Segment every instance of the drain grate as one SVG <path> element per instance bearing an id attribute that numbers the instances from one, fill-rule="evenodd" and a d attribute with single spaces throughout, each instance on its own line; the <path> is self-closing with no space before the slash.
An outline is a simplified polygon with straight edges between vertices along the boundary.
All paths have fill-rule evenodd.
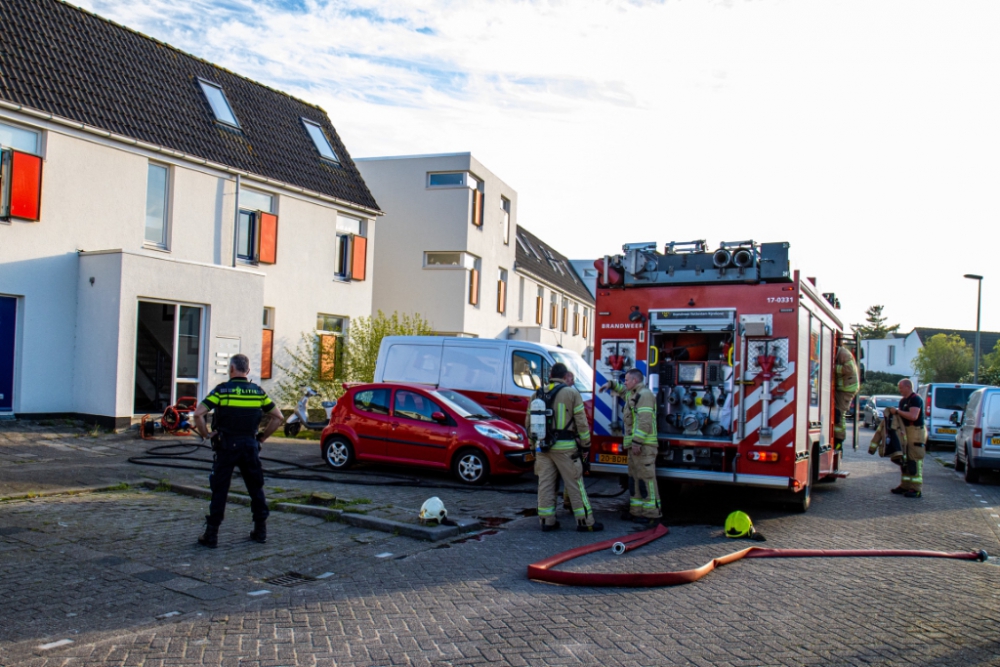
<path id="1" fill-rule="evenodd" d="M 294 587 L 311 582 L 316 581 L 316 578 L 295 572 L 289 572 L 285 574 L 263 580 L 269 584 L 284 587 Z"/>

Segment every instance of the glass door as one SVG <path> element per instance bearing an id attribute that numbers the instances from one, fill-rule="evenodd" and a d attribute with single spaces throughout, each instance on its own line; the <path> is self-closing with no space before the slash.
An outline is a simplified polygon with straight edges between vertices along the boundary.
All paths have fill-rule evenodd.
<path id="1" fill-rule="evenodd" d="M 200 398 L 203 361 L 203 307 L 161 302 L 139 301 L 138 308 L 134 395 L 134 414 L 159 413 L 182 397 Z"/>
<path id="2" fill-rule="evenodd" d="M 183 397 L 192 397 L 197 401 L 201 396 L 200 392 L 202 360 L 201 356 L 202 346 L 202 307 L 179 305 L 180 316 L 177 320 L 175 385 L 174 402 Z"/>

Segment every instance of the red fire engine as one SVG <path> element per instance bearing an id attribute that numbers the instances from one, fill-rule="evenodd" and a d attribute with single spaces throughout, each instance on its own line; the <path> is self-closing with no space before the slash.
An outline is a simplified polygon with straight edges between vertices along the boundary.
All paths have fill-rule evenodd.
<path id="1" fill-rule="evenodd" d="M 627 458 L 622 443 L 622 402 L 608 393 L 595 391 L 609 380 L 622 382 L 625 371 L 633 366 L 644 372 L 657 401 L 658 477 L 681 482 L 719 483 L 781 490 L 794 508 L 804 512 L 810 505 L 811 486 L 819 480 L 847 476 L 840 469 L 842 453 L 834 449 L 834 362 L 837 346 L 845 339 L 843 327 L 833 310 L 838 304 L 834 294 L 819 295 L 812 281 L 789 269 L 788 243 L 727 242 L 711 252 L 704 241 L 668 244 L 661 254 L 654 243 L 624 245 L 624 254 L 599 260 L 595 329 L 595 371 L 593 472 L 627 474 Z"/>

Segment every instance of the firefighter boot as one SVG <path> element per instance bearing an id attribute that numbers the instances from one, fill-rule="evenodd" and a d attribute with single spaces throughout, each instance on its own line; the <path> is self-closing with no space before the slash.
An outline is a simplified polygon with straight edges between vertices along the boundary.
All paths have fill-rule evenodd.
<path id="1" fill-rule="evenodd" d="M 891 489 L 891 493 L 896 494 L 903 494 L 907 493 L 908 489 L 903 488 L 902 486 L 898 486 L 898 487 Z"/>
<path id="2" fill-rule="evenodd" d="M 541 528 L 542 532 L 549 532 L 557 530 L 560 528 L 560 522 L 556 521 L 551 524 L 542 523 Z"/>
<path id="3" fill-rule="evenodd" d="M 604 527 L 602 523 L 596 522 L 591 525 L 582 524 L 578 524 L 576 528 L 577 532 L 598 532 L 603 531 Z"/>
<path id="4" fill-rule="evenodd" d="M 206 523 L 205 531 L 198 539 L 198 543 L 203 546 L 210 548 L 216 548 L 218 543 L 218 534 L 219 526 Z"/>
<path id="5" fill-rule="evenodd" d="M 267 542 L 266 521 L 254 521 L 254 528 L 250 533 L 249 537 L 252 540 L 262 544 Z"/>

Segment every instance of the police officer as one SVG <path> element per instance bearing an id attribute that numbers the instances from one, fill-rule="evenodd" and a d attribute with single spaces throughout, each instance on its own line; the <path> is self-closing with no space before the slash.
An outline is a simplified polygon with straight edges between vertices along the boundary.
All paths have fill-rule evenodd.
<path id="1" fill-rule="evenodd" d="M 925 446 L 927 435 L 924 423 L 922 399 L 914 392 L 912 382 L 908 379 L 902 379 L 898 384 L 901 399 L 898 408 L 888 407 L 885 411 L 891 415 L 896 415 L 901 418 L 905 429 L 906 441 L 904 455 L 901 466 L 901 484 L 891 492 L 901 494 L 908 498 L 922 498 L 922 478 L 923 460 L 925 456 Z"/>
<path id="2" fill-rule="evenodd" d="M 202 438 L 212 440 L 214 460 L 210 481 L 212 495 L 205 533 L 197 539 L 199 544 L 211 548 L 217 547 L 218 531 L 224 517 L 226 503 L 234 467 L 239 468 L 250 497 L 254 526 L 249 538 L 263 544 L 266 540 L 266 520 L 269 514 L 263 490 L 263 473 L 259 456 L 260 446 L 284 421 L 281 411 L 268 397 L 262 388 L 248 380 L 249 360 L 246 355 L 236 354 L 230 358 L 229 381 L 220 384 L 207 395 L 197 408 L 193 416 L 196 430 Z M 212 433 L 206 427 L 205 414 L 214 409 Z M 263 415 L 269 419 L 263 432 L 257 433 Z"/>
<path id="3" fill-rule="evenodd" d="M 845 346 L 839 346 L 835 360 L 835 389 L 834 400 L 835 404 L 834 419 L 834 448 L 840 450 L 846 438 L 845 414 L 859 389 L 859 375 L 853 354 Z M 857 442 L 853 447 L 857 450 Z"/>
<path id="4" fill-rule="evenodd" d="M 550 383 L 542 390 L 553 413 L 547 421 L 546 430 L 552 429 L 551 435 L 555 441 L 546 449 L 543 443 L 536 442 L 535 473 L 538 477 L 537 506 L 542 532 L 557 530 L 561 526 L 555 517 L 558 481 L 561 476 L 580 533 L 603 531 L 603 524 L 595 522 L 582 477 L 585 468 L 589 470 L 589 456 L 591 438 L 582 397 L 567 379 L 574 378 L 563 363 L 557 363 L 549 370 Z M 525 422 L 526 430 L 530 431 L 530 411 Z"/>
<path id="5" fill-rule="evenodd" d="M 661 506 L 655 474 L 655 461 L 658 450 L 658 444 L 654 394 L 645 386 L 643 373 L 634 367 L 625 373 L 624 384 L 610 382 L 600 387 L 624 398 L 625 403 L 624 416 L 624 447 L 629 450 L 628 464 L 630 499 L 629 511 L 633 522 L 645 527 L 650 527 L 658 524 L 661 516 Z"/>

